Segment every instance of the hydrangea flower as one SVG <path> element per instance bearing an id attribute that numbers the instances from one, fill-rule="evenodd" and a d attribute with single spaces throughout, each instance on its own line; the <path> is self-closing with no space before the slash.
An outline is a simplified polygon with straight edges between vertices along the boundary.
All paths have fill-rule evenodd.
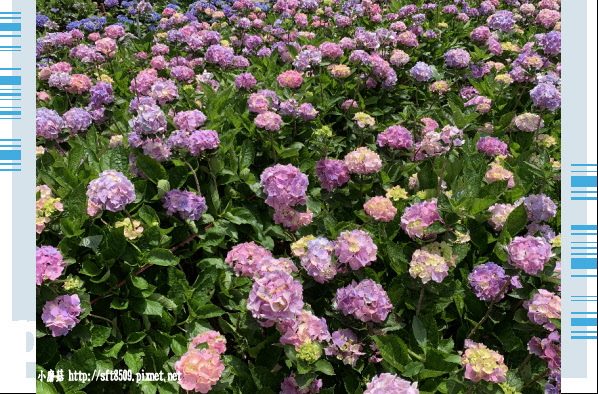
<path id="1" fill-rule="evenodd" d="M 412 383 L 397 376 L 389 373 L 382 373 L 382 374 L 374 376 L 370 382 L 366 386 L 365 394 L 385 394 L 389 393 L 406 394 L 419 394 L 419 391 L 417 387 L 418 383 L 416 382 Z"/>
<path id="2" fill-rule="evenodd" d="M 53 337 L 64 336 L 68 334 L 79 322 L 78 316 L 85 310 L 80 307 L 79 295 L 75 294 L 73 295 L 62 295 L 55 298 L 54 300 L 46 302 L 43 308 L 41 318 L 47 328 L 51 330 Z"/>
<path id="3" fill-rule="evenodd" d="M 409 130 L 402 126 L 391 126 L 383 132 L 378 135 L 377 140 L 379 147 L 388 146 L 394 149 L 403 149 L 410 150 L 413 144 L 413 138 Z"/>
<path id="4" fill-rule="evenodd" d="M 253 277 L 257 270 L 257 266 L 260 261 L 273 257 L 270 251 L 252 242 L 247 242 L 234 246 L 228 253 L 225 262 L 229 264 L 230 267 L 234 269 L 236 276 Z"/>
<path id="5" fill-rule="evenodd" d="M 281 125 L 283 121 L 280 115 L 269 111 L 265 111 L 258 114 L 254 121 L 255 125 L 259 128 L 265 129 L 269 131 L 279 131 Z"/>
<path id="6" fill-rule="evenodd" d="M 56 139 L 61 132 L 64 125 L 62 117 L 55 111 L 44 107 L 36 109 L 36 137 L 42 137 L 46 139 Z"/>
<path id="7" fill-rule="evenodd" d="M 235 78 L 235 85 L 236 89 L 240 89 L 242 88 L 248 90 L 252 89 L 256 84 L 257 82 L 254 76 L 250 73 L 242 73 Z"/>
<path id="8" fill-rule="evenodd" d="M 551 250 L 551 245 L 541 237 L 526 236 L 526 237 L 516 236 L 507 247 L 509 264 L 521 269 L 528 274 L 534 275 L 543 270 L 545 265 L 550 259 L 553 256 Z"/>
<path id="9" fill-rule="evenodd" d="M 488 210 L 492 215 L 488 220 L 489 224 L 492 226 L 495 231 L 501 231 L 507 219 L 510 214 L 518 205 L 505 204 L 497 203 L 488 208 Z"/>
<path id="10" fill-rule="evenodd" d="M 272 327 L 275 323 L 294 319 L 302 313 L 303 305 L 303 290 L 302 285 L 288 274 L 281 271 L 276 271 L 265 273 L 262 277 L 256 278 L 247 302 L 247 308 L 263 327 Z"/>
<path id="11" fill-rule="evenodd" d="M 39 198 L 36 202 L 36 233 L 41 234 L 45 227 L 45 225 L 51 221 L 51 216 L 58 211 L 63 211 L 63 206 L 60 198 L 55 198 L 50 188 L 46 185 L 36 186 L 36 194 L 39 193 Z"/>
<path id="12" fill-rule="evenodd" d="M 440 284 L 448 275 L 450 267 L 456 267 L 455 260 L 456 256 L 452 256 L 452 250 L 444 243 L 435 242 L 419 249 L 414 252 L 410 264 L 409 273 L 414 278 L 420 278 L 424 284 L 431 280 Z"/>
<path id="13" fill-rule="evenodd" d="M 557 206 L 549 197 L 544 194 L 533 194 L 528 196 L 523 199 L 523 205 L 524 205 L 528 215 L 528 220 L 532 222 L 538 222 L 547 221 L 552 218 L 556 216 Z"/>
<path id="14" fill-rule="evenodd" d="M 509 155 L 508 145 L 495 137 L 483 137 L 478 140 L 477 149 L 481 152 L 491 157 L 498 156 L 498 155 L 505 156 Z"/>
<path id="15" fill-rule="evenodd" d="M 128 121 L 132 131 L 139 134 L 154 134 L 166 132 L 167 123 L 165 114 L 160 107 L 154 104 L 142 104 L 138 106 L 137 112 L 137 116 Z"/>
<path id="16" fill-rule="evenodd" d="M 193 192 L 189 191 L 181 191 L 177 189 L 173 189 L 164 195 L 162 199 L 163 203 L 163 206 L 166 210 L 166 215 L 173 215 L 176 211 L 182 219 L 197 220 L 201 219 L 201 215 L 207 208 L 206 201 L 204 197 Z"/>
<path id="17" fill-rule="evenodd" d="M 281 73 L 277 78 L 277 80 L 280 86 L 283 87 L 293 88 L 294 89 L 300 87 L 303 81 L 302 75 L 298 72 L 293 70 L 288 70 Z"/>
<path id="18" fill-rule="evenodd" d="M 514 122 L 517 128 L 522 131 L 530 132 L 534 132 L 539 129 L 544 127 L 544 123 L 542 119 L 539 115 L 530 113 L 525 113 L 515 117 Z"/>
<path id="19" fill-rule="evenodd" d="M 340 160 L 324 158 L 326 159 L 321 160 L 316 163 L 315 173 L 318 177 L 318 179 L 321 183 L 321 187 L 331 192 L 335 187 L 339 187 L 347 183 L 350 179 L 347 166 L 344 161 Z"/>
<path id="20" fill-rule="evenodd" d="M 421 82 L 430 80 L 433 76 L 433 72 L 432 67 L 427 64 L 423 62 L 419 61 L 410 69 L 410 74 L 416 81 Z"/>
<path id="21" fill-rule="evenodd" d="M 450 67 L 463 68 L 468 66 L 471 60 L 471 56 L 466 50 L 460 49 L 452 49 L 448 51 L 443 55 L 447 66 Z"/>
<path id="22" fill-rule="evenodd" d="M 465 340 L 465 351 L 462 356 L 461 362 L 465 369 L 465 378 L 477 383 L 481 380 L 496 383 L 501 383 L 506 381 L 506 375 L 508 368 L 504 363 L 504 358 L 498 352 L 491 350 L 483 344 L 474 342 L 470 340 Z"/>
<path id="23" fill-rule="evenodd" d="M 561 92 L 553 85 L 549 83 L 540 83 L 530 91 L 530 96 L 532 100 L 534 106 L 540 109 L 547 109 L 553 111 L 561 107 Z"/>
<path id="24" fill-rule="evenodd" d="M 537 337 L 533 337 L 527 344 L 527 348 L 530 353 L 535 355 L 548 362 L 547 365 L 550 370 L 560 370 L 561 366 L 561 351 L 560 336 L 558 331 L 551 331 L 547 338 L 541 339 Z"/>
<path id="25" fill-rule="evenodd" d="M 365 231 L 357 229 L 352 231 L 345 231 L 340 234 L 335 243 L 334 251 L 340 263 L 349 264 L 352 270 L 357 270 L 362 267 L 366 267 L 376 260 L 377 256 L 377 247 L 374 243 L 372 237 Z"/>
<path id="26" fill-rule="evenodd" d="M 505 10 L 501 10 L 496 12 L 487 19 L 488 26 L 494 30 L 500 30 L 504 32 L 508 32 L 512 30 L 516 23 L 512 12 Z"/>
<path id="27" fill-rule="evenodd" d="M 225 351 L 226 345 L 226 341 L 224 337 L 215 331 L 209 331 L 195 337 L 191 343 L 188 350 L 174 365 L 175 369 L 180 375 L 180 379 L 178 383 L 183 389 L 188 391 L 192 390 L 196 392 L 207 393 L 211 390 L 212 386 L 216 385 L 222 374 L 225 368 L 220 355 Z M 208 347 L 197 348 L 201 344 L 207 344 Z"/>
<path id="28" fill-rule="evenodd" d="M 189 132 L 193 132 L 194 131 L 205 124 L 207 117 L 199 110 L 195 109 L 190 111 L 183 111 L 179 112 L 174 116 L 173 121 L 174 124 L 178 129 Z"/>
<path id="29" fill-rule="evenodd" d="M 367 201 L 364 205 L 365 212 L 375 220 L 383 222 L 388 222 L 394 219 L 396 214 L 397 214 L 397 210 L 394 206 L 389 198 L 382 196 L 376 196 Z"/>
<path id="30" fill-rule="evenodd" d="M 342 361 L 346 365 L 355 366 L 360 356 L 365 354 L 362 350 L 363 344 L 359 342 L 355 333 L 349 329 L 342 329 L 333 332 L 330 339 L 330 346 L 324 349 L 325 354 L 328 356 L 333 356 Z"/>
<path id="31" fill-rule="evenodd" d="M 123 227 L 124 234 L 125 238 L 130 240 L 134 240 L 138 238 L 142 235 L 144 228 L 140 226 L 141 222 L 137 220 L 132 220 L 128 217 L 120 221 L 115 222 L 115 228 Z"/>
<path id="32" fill-rule="evenodd" d="M 349 173 L 361 175 L 377 173 L 380 169 L 382 165 L 382 161 L 378 155 L 367 147 L 360 147 L 346 155 L 344 161 L 348 168 Z"/>
<path id="33" fill-rule="evenodd" d="M 281 385 L 281 389 L 280 394 L 315 394 L 319 393 L 322 387 L 322 379 L 313 379 L 311 383 L 307 387 L 300 389 L 295 379 L 293 371 L 290 376 L 284 379 Z"/>
<path id="34" fill-rule="evenodd" d="M 301 227 L 307 226 L 312 222 L 313 218 L 313 213 L 308 209 L 304 212 L 300 212 L 290 207 L 286 206 L 281 208 L 276 209 L 273 218 L 276 224 L 282 224 L 283 226 L 288 228 L 292 231 L 297 231 Z"/>
<path id="35" fill-rule="evenodd" d="M 293 320 L 287 320 L 278 324 L 277 328 L 281 334 L 280 343 L 293 345 L 297 351 L 301 346 L 309 341 L 325 342 L 330 340 L 330 336 L 325 319 L 316 317 L 311 311 L 304 310 Z"/>
<path id="36" fill-rule="evenodd" d="M 264 188 L 264 192 L 267 196 L 265 203 L 270 206 L 276 209 L 281 209 L 290 206 L 306 204 L 306 194 L 308 183 L 308 179 L 306 175 L 300 172 L 298 168 L 290 164 L 287 165 L 277 164 L 275 166 L 267 168 L 262 174 L 260 179 L 260 183 Z"/>
<path id="37" fill-rule="evenodd" d="M 301 258 L 301 264 L 306 271 L 311 276 L 319 283 L 323 283 L 334 278 L 337 272 L 337 265 L 336 261 L 333 261 L 332 253 L 334 249 L 334 243 L 322 237 L 319 237 L 313 240 L 307 242 L 307 253 Z"/>
<path id="38" fill-rule="evenodd" d="M 468 276 L 470 284 L 477 297 L 484 301 L 491 301 L 497 296 L 497 301 L 502 300 L 510 287 L 520 288 L 522 287 L 516 276 L 511 278 L 506 274 L 503 268 L 492 262 L 476 265 L 473 270 Z M 508 281 L 510 284 L 501 292 L 501 291 Z"/>
<path id="39" fill-rule="evenodd" d="M 316 239 L 316 237 L 312 235 L 308 235 L 301 238 L 297 241 L 292 244 L 291 245 L 291 251 L 293 255 L 299 258 L 301 258 L 305 256 L 307 252 L 308 242 Z"/>
<path id="40" fill-rule="evenodd" d="M 40 286 L 44 280 L 55 280 L 61 275 L 67 263 L 63 258 L 60 252 L 55 247 L 49 246 L 43 246 L 39 247 L 36 247 L 36 284 Z"/>
<path id="41" fill-rule="evenodd" d="M 106 170 L 100 174 L 98 178 L 91 181 L 87 187 L 88 205 L 87 212 L 90 216 L 94 216 L 98 214 L 100 209 L 104 209 L 113 212 L 121 211 L 125 209 L 126 205 L 132 203 L 135 199 L 135 190 L 133 185 L 129 179 L 125 177 L 122 173 L 114 170 Z"/>
<path id="42" fill-rule="evenodd" d="M 401 228 L 413 239 L 419 238 L 424 239 L 435 237 L 436 233 L 431 233 L 427 231 L 427 227 L 428 227 L 437 221 L 444 223 L 438 214 L 437 201 L 435 200 L 425 201 L 406 208 L 402 217 L 401 218 Z"/>
<path id="43" fill-rule="evenodd" d="M 331 305 L 345 315 L 350 315 L 364 322 L 371 322 L 381 323 L 386 319 L 390 311 L 394 309 L 386 292 L 381 285 L 370 279 L 365 279 L 358 283 L 354 281 L 349 285 L 343 288 L 338 289 Z"/>
<path id="44" fill-rule="evenodd" d="M 88 129 L 92 122 L 92 117 L 89 112 L 81 108 L 73 107 L 63 115 L 63 127 L 68 129 L 70 134 L 73 135 L 77 134 L 80 131 L 84 131 Z"/>
<path id="45" fill-rule="evenodd" d="M 557 295 L 544 289 L 539 289 L 538 293 L 534 294 L 532 300 L 527 300 L 523 303 L 523 307 L 528 310 L 528 318 L 534 323 L 542 326 L 546 329 L 552 331 L 556 329 L 555 324 L 550 319 L 561 319 L 561 298 Z"/>

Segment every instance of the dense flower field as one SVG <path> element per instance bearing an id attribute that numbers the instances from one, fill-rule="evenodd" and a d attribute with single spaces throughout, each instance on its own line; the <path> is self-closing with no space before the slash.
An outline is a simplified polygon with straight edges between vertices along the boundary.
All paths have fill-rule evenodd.
<path id="1" fill-rule="evenodd" d="M 560 0 L 381 1 L 377 0 L 179 1 L 101 1 L 38 0 L 36 275 L 38 324 L 37 337 L 38 392 L 225 393 L 560 393 Z M 71 381 L 67 371 L 131 370 L 111 377 L 134 381 Z M 180 373 L 175 381 L 137 381 L 143 372 Z"/>

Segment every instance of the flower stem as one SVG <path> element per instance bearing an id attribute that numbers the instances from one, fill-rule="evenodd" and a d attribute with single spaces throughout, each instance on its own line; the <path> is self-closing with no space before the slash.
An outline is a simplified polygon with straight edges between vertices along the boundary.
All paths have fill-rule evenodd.
<path id="1" fill-rule="evenodd" d="M 198 195 L 200 193 L 200 189 L 199 182 L 196 172 L 192 166 L 183 158 L 181 158 L 184 163 L 186 164 L 193 174 L 196 185 Z"/>
<path id="2" fill-rule="evenodd" d="M 425 291 L 425 287 L 423 285 L 420 292 L 420 293 L 418 302 L 416 312 L 416 317 L 419 317 L 420 312 L 423 299 Z"/>
<path id="3" fill-rule="evenodd" d="M 468 336 L 467 339 L 471 339 L 480 326 L 487 320 L 494 306 L 498 300 L 500 296 L 504 293 L 510 283 L 511 277 L 509 276 L 506 281 L 502 288 L 500 290 L 492 300 L 485 315 L 484 316 L 476 325 L 472 330 Z"/>
<path id="4" fill-rule="evenodd" d="M 96 318 L 107 321 L 108 322 L 120 333 L 120 331 L 115 323 L 109 319 L 108 319 L 104 317 L 89 313 L 88 316 Z"/>
<path id="5" fill-rule="evenodd" d="M 540 380 L 549 374 L 550 370 L 548 367 L 546 370 L 537 376 L 531 381 L 522 388 L 522 391 L 527 388 L 538 382 Z"/>

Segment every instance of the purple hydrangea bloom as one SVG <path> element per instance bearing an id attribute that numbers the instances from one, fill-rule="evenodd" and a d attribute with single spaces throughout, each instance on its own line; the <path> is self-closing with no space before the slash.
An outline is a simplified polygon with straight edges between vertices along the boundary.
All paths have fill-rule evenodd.
<path id="1" fill-rule="evenodd" d="M 177 86 L 173 81 L 169 80 L 163 81 L 157 81 L 152 85 L 150 93 L 151 97 L 155 99 L 160 105 L 164 105 L 168 102 L 175 100 L 179 95 Z"/>
<path id="2" fill-rule="evenodd" d="M 500 155 L 505 156 L 509 155 L 508 145 L 495 137 L 483 137 L 479 139 L 477 145 L 477 149 L 481 152 L 491 157 Z"/>
<path id="3" fill-rule="evenodd" d="M 301 260 L 301 264 L 308 274 L 313 277 L 316 282 L 323 283 L 334 278 L 337 272 L 337 265 L 335 261 L 333 261 L 332 253 L 334 249 L 334 243 L 322 237 L 319 237 L 314 240 L 308 241 L 307 246 L 307 252 Z"/>
<path id="4" fill-rule="evenodd" d="M 346 231 L 340 234 L 336 241 L 334 250 L 339 262 L 350 265 L 351 269 L 356 270 L 362 267 L 366 267 L 376 260 L 378 247 L 374 244 L 372 237 L 365 231 L 357 229 L 352 231 Z"/>
<path id="5" fill-rule="evenodd" d="M 321 183 L 321 187 L 331 192 L 335 187 L 339 187 L 348 182 L 350 178 L 347 165 L 342 160 L 330 159 L 326 158 L 316 163 L 315 173 L 318 177 L 318 179 Z"/>
<path id="6" fill-rule="evenodd" d="M 325 354 L 328 356 L 333 356 L 342 361 L 346 365 L 355 366 L 360 356 L 365 354 L 362 350 L 363 344 L 359 342 L 356 334 L 351 329 L 341 329 L 332 333 L 330 340 L 330 346 L 324 349 Z"/>
<path id="7" fill-rule="evenodd" d="M 270 327 L 277 323 L 295 319 L 301 314 L 304 305 L 303 298 L 303 290 L 302 285 L 286 272 L 278 271 L 266 272 L 262 277 L 256 278 L 247 302 L 247 308 L 263 327 Z"/>
<path id="8" fill-rule="evenodd" d="M 507 248 L 509 264 L 521 269 L 528 274 L 533 275 L 537 274 L 537 272 L 543 270 L 545 264 L 549 261 L 552 256 L 551 249 L 551 245 L 541 237 L 536 237 L 530 236 L 522 237 L 518 236 L 513 239 Z"/>
<path id="9" fill-rule="evenodd" d="M 286 320 L 280 323 L 277 328 L 281 333 L 280 343 L 294 345 L 296 350 L 299 350 L 302 344 L 312 341 L 312 342 L 316 341 L 322 343 L 331 339 L 327 326 L 325 318 L 319 318 L 310 311 L 303 310 L 301 314 L 294 320 Z"/>
<path id="10" fill-rule="evenodd" d="M 540 83 L 530 91 L 530 95 L 534 106 L 541 109 L 547 109 L 553 111 L 561 107 L 561 93 L 554 85 L 546 83 Z"/>
<path id="11" fill-rule="evenodd" d="M 135 190 L 133 185 L 130 180 L 125 177 L 122 173 L 114 170 L 107 170 L 99 174 L 98 178 L 91 181 L 88 186 L 87 190 L 88 202 L 88 207 L 87 211 L 90 216 L 95 216 L 101 208 L 113 212 L 124 210 L 127 205 L 135 200 Z"/>
<path id="12" fill-rule="evenodd" d="M 471 56 L 466 50 L 460 49 L 451 49 L 443 55 L 447 66 L 450 67 L 464 68 L 468 66 L 471 60 Z"/>
<path id="13" fill-rule="evenodd" d="M 333 307 L 346 315 L 350 314 L 361 321 L 367 322 L 372 321 L 378 323 L 383 322 L 387 317 L 390 311 L 394 309 L 387 294 L 381 285 L 370 279 L 365 279 L 358 283 L 354 281 L 349 285 L 343 288 L 338 289 L 333 301 Z"/>
<path id="14" fill-rule="evenodd" d="M 241 74 L 235 78 L 235 85 L 236 89 L 240 89 L 242 88 L 248 90 L 252 89 L 256 84 L 257 82 L 254 76 L 250 73 L 243 73 Z"/>
<path id="15" fill-rule="evenodd" d="M 42 137 L 48 139 L 56 139 L 61 132 L 64 126 L 62 118 L 56 111 L 43 107 L 36 109 L 36 137 Z"/>
<path id="16" fill-rule="evenodd" d="M 473 271 L 469 274 L 468 279 L 473 290 L 478 298 L 484 301 L 491 301 L 498 296 L 497 301 L 502 300 L 510 287 L 520 288 L 521 286 L 517 277 L 510 278 L 505 272 L 503 268 L 492 262 L 489 263 L 481 264 L 474 267 Z M 499 296 L 501 290 L 507 283 L 507 281 L 511 282 Z"/>
<path id="17" fill-rule="evenodd" d="M 201 215 L 207 208 L 206 201 L 204 197 L 190 191 L 181 191 L 177 189 L 169 191 L 162 199 L 163 207 L 167 210 L 165 214 L 172 215 L 177 211 L 182 219 L 197 220 L 201 219 Z"/>
<path id="18" fill-rule="evenodd" d="M 316 110 L 315 109 L 311 103 L 304 103 L 300 105 L 298 109 L 298 113 L 300 117 L 303 121 L 313 120 L 317 115 L 320 112 Z"/>
<path id="19" fill-rule="evenodd" d="M 552 31 L 542 36 L 538 41 L 540 45 L 543 46 L 545 54 L 558 55 L 561 51 L 561 31 Z"/>
<path id="20" fill-rule="evenodd" d="M 221 67 L 229 67 L 233 65 L 234 57 L 234 53 L 233 49 L 228 47 L 224 47 L 220 45 L 211 45 L 206 51 L 205 56 L 205 60 L 210 63 L 214 63 L 219 65 Z"/>
<path id="21" fill-rule="evenodd" d="M 68 332 L 71 331 L 80 320 L 77 317 L 85 310 L 80 308 L 80 302 L 78 294 L 71 295 L 62 295 L 55 298 L 54 300 L 46 302 L 43 308 L 41 317 L 46 326 L 52 331 L 52 336 L 55 337 L 67 335 Z"/>
<path id="22" fill-rule="evenodd" d="M 254 122 L 257 127 L 265 129 L 269 131 L 279 131 L 281 125 L 283 121 L 280 115 L 270 111 L 264 111 L 266 112 L 259 113 L 255 119 Z"/>
<path id="23" fill-rule="evenodd" d="M 536 324 L 541 325 L 548 330 L 552 331 L 556 329 L 555 324 L 550 319 L 561 319 L 561 298 L 553 293 L 544 289 L 539 289 L 538 293 L 534 294 L 533 298 L 524 302 L 522 306 L 528 310 L 528 316 L 531 321 Z"/>
<path id="24" fill-rule="evenodd" d="M 505 10 L 500 10 L 495 13 L 488 18 L 487 22 L 489 27 L 494 30 L 500 30 L 504 32 L 508 32 L 512 30 L 516 23 L 512 12 Z"/>
<path id="25" fill-rule="evenodd" d="M 395 125 L 388 128 L 383 132 L 378 135 L 377 140 L 379 147 L 388 146 L 394 149 L 403 149 L 410 150 L 413 144 L 413 138 L 411 133 L 409 130 L 402 126 Z"/>
<path id="26" fill-rule="evenodd" d="M 90 103 L 92 108 L 97 109 L 114 101 L 113 89 L 111 84 L 102 81 L 98 81 L 95 85 L 90 88 Z"/>
<path id="27" fill-rule="evenodd" d="M 181 82 L 185 82 L 190 83 L 194 80 L 195 75 L 194 71 L 190 68 L 186 66 L 175 66 L 171 68 L 170 73 L 171 77 Z"/>
<path id="28" fill-rule="evenodd" d="M 165 113 L 156 105 L 139 105 L 138 110 L 138 115 L 132 118 L 129 122 L 132 131 L 139 134 L 154 134 L 166 132 L 167 123 Z"/>
<path id="29" fill-rule="evenodd" d="M 306 175 L 301 173 L 299 169 L 290 164 L 287 165 L 277 164 L 275 166 L 267 168 L 262 174 L 260 183 L 264 187 L 264 191 L 267 195 L 266 204 L 276 209 L 281 209 L 290 206 L 306 204 L 306 194 L 308 183 L 308 179 Z"/>
<path id="30" fill-rule="evenodd" d="M 194 110 L 178 112 L 174 117 L 173 121 L 176 127 L 181 130 L 190 132 L 194 131 L 200 127 L 204 125 L 207 118 L 201 111 L 196 109 Z"/>
<path id="31" fill-rule="evenodd" d="M 253 277 L 257 270 L 258 263 L 262 260 L 272 257 L 272 255 L 270 251 L 252 242 L 247 242 L 234 246 L 228 253 L 225 262 L 228 263 L 231 268 L 233 268 L 237 276 Z"/>
<path id="32" fill-rule="evenodd" d="M 40 247 L 36 247 L 36 284 L 40 286 L 44 280 L 55 280 L 61 275 L 67 262 L 63 261 L 63 258 L 60 252 L 54 247 L 45 245 Z"/>
<path id="33" fill-rule="evenodd" d="M 430 80 L 433 76 L 433 72 L 432 67 L 423 62 L 419 61 L 413 66 L 410 71 L 410 75 L 418 81 L 421 82 Z"/>
<path id="34" fill-rule="evenodd" d="M 483 42 L 490 38 L 491 33 L 489 28 L 486 26 L 480 26 L 472 30 L 470 34 L 471 40 L 479 42 Z"/>
<path id="35" fill-rule="evenodd" d="M 73 107 L 63 115 L 63 127 L 67 128 L 70 134 L 74 135 L 80 131 L 84 131 L 88 129 L 91 124 L 93 120 L 89 112 L 81 108 Z"/>
<path id="36" fill-rule="evenodd" d="M 547 221 L 555 216 L 556 216 L 557 205 L 547 196 L 543 194 L 538 194 L 534 195 L 529 195 L 523 199 L 523 203 L 528 214 L 528 220 L 532 222 L 538 222 Z"/>

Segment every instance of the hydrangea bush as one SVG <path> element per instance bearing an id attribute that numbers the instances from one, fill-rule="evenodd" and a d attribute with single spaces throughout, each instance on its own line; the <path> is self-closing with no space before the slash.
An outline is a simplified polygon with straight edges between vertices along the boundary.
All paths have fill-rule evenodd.
<path id="1" fill-rule="evenodd" d="M 38 373 L 63 370 L 179 373 L 173 381 L 38 381 L 38 392 L 252 393 L 556 393 L 560 391 L 560 5 L 560 0 L 423 1 L 339 0 L 98 1 L 51 0 L 37 3 L 37 182 L 36 225 L 37 351 Z"/>

